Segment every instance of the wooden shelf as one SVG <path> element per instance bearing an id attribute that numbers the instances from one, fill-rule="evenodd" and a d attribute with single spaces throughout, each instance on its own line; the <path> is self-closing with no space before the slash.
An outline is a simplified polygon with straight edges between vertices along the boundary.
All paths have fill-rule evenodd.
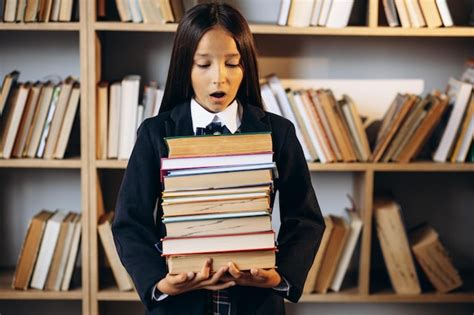
<path id="1" fill-rule="evenodd" d="M 49 22 L 47 23 L 0 23 L 0 31 L 4 30 L 13 31 L 11 30 L 24 31 L 80 31 L 80 22 L 76 22 L 54 23 Z"/>
<path id="2" fill-rule="evenodd" d="M 80 159 L 73 159 L 55 160 L 33 159 L 0 159 L 0 168 L 42 168 L 49 169 L 53 168 L 64 169 L 80 169 L 82 163 Z"/>
<path id="3" fill-rule="evenodd" d="M 105 288 L 100 290 L 97 294 L 97 299 L 101 301 L 138 301 L 140 300 L 138 295 L 136 291 L 130 291 L 122 292 L 124 291 L 119 291 L 117 287 L 107 287 Z"/>
<path id="4" fill-rule="evenodd" d="M 281 26 L 269 24 L 252 24 L 250 26 L 252 33 L 257 34 L 294 35 L 310 35 L 333 36 L 393 36 L 430 37 L 474 37 L 474 27 L 462 27 L 430 28 L 373 27 L 361 26 L 351 26 L 343 28 L 309 27 L 299 27 Z M 157 24 L 110 22 L 94 22 L 94 29 L 97 31 L 118 31 L 141 32 L 175 32 L 177 28 L 177 24 Z"/>
<path id="5" fill-rule="evenodd" d="M 320 163 L 308 163 L 309 170 L 313 172 L 362 172 L 370 170 L 381 172 L 474 172 L 474 163 L 446 163 L 424 162 L 415 162 L 411 163 L 328 163 L 324 164 Z M 125 169 L 128 162 L 127 160 L 96 160 L 95 162 L 97 169 Z"/>
<path id="6" fill-rule="evenodd" d="M 83 296 L 81 288 L 73 289 L 69 291 L 46 291 L 34 289 L 29 289 L 25 291 L 11 289 L 11 285 L 14 273 L 14 269 L 2 269 L 0 272 L 0 300 L 81 300 Z"/>

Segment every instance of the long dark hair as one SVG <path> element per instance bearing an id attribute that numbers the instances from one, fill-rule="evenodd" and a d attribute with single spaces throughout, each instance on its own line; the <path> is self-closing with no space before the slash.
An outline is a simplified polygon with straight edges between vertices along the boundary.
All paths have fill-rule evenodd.
<path id="1" fill-rule="evenodd" d="M 191 80 L 191 73 L 194 55 L 200 40 L 205 33 L 216 26 L 221 27 L 233 36 L 240 54 L 244 77 L 237 93 L 237 99 L 244 105 L 250 104 L 263 109 L 260 91 L 256 51 L 252 34 L 246 21 L 239 11 L 227 4 L 217 3 L 205 3 L 194 6 L 184 15 L 179 24 L 175 36 L 171 59 L 162 103 L 159 113 L 171 110 L 176 105 L 191 99 L 194 95 Z"/>

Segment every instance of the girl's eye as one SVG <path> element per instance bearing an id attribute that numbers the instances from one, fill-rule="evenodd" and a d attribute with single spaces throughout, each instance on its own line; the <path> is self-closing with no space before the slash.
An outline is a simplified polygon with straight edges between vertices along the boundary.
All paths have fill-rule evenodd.
<path id="1" fill-rule="evenodd" d="M 208 68 L 210 65 L 211 64 L 195 64 L 200 68 Z"/>
<path id="2" fill-rule="evenodd" d="M 239 64 L 227 64 L 227 66 L 232 68 L 236 68 L 240 66 Z"/>

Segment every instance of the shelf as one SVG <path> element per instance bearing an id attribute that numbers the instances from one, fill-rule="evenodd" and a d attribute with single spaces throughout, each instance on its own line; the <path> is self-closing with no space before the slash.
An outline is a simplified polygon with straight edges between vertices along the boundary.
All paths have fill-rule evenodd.
<path id="1" fill-rule="evenodd" d="M 26 31 L 80 31 L 80 23 L 78 22 L 53 23 L 48 22 L 49 23 L 0 23 L 0 31 L 4 30 L 13 31 L 11 30 Z"/>
<path id="2" fill-rule="evenodd" d="M 294 35 L 349 36 L 400 36 L 423 37 L 474 37 L 474 27 L 459 27 L 437 28 L 406 28 L 351 26 L 343 28 L 309 27 L 299 27 L 281 26 L 269 24 L 252 24 L 250 26 L 252 33 L 257 34 Z M 94 29 L 97 31 L 119 31 L 142 32 L 175 32 L 177 28 L 177 24 L 156 24 L 134 23 L 110 22 L 94 22 Z"/>
<path id="3" fill-rule="evenodd" d="M 76 158 L 76 159 L 53 160 L 35 159 L 0 159 L 0 168 L 47 168 L 52 169 L 50 168 L 67 169 L 81 169 L 81 160 Z"/>
<path id="4" fill-rule="evenodd" d="M 474 163 L 446 163 L 424 162 L 415 162 L 411 163 L 328 163 L 324 164 L 320 163 L 308 163 L 309 170 L 313 172 L 361 172 L 369 170 L 384 172 L 474 172 Z M 127 160 L 96 160 L 96 167 L 99 169 L 125 169 L 128 162 Z"/>
<path id="5" fill-rule="evenodd" d="M 17 290 L 12 290 L 11 285 L 14 273 L 14 269 L 0 269 L 0 300 L 80 300 L 83 298 L 82 291 L 80 288 L 73 289 L 69 291 L 46 291 L 34 289 L 29 289 L 25 291 Z"/>
<path id="6" fill-rule="evenodd" d="M 106 287 L 108 288 L 101 289 L 97 294 L 97 299 L 101 301 L 138 301 L 140 300 L 138 295 L 136 291 L 119 291 L 117 287 Z"/>

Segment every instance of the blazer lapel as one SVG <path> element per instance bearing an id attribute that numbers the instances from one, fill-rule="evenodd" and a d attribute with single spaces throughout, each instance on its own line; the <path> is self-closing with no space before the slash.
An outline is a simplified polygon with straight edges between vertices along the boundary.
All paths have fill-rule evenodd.
<path id="1" fill-rule="evenodd" d="M 247 104 L 243 104 L 243 111 L 242 122 L 240 128 L 241 133 L 248 132 L 258 132 L 271 131 L 271 127 L 263 119 L 265 116 L 265 112 L 259 108 L 255 106 Z"/>
<path id="2" fill-rule="evenodd" d="M 190 136 L 194 134 L 192 119 L 191 115 L 190 102 L 185 102 L 181 104 L 176 106 L 172 110 L 170 114 L 170 119 L 166 121 L 165 120 L 166 137 L 181 136 Z"/>

